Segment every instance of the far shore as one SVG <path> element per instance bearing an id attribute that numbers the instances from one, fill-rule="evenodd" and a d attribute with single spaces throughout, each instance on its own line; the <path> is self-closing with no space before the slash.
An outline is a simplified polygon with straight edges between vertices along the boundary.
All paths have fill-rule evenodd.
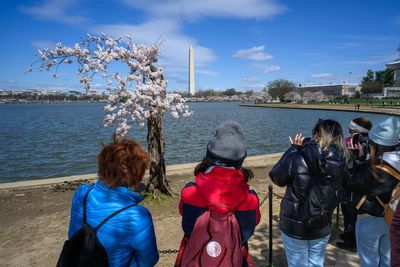
<path id="1" fill-rule="evenodd" d="M 327 104 L 323 105 L 315 104 L 295 104 L 289 103 L 285 104 L 281 103 L 272 103 L 270 104 L 242 104 L 239 106 L 247 107 L 270 108 L 296 109 L 317 110 L 326 110 L 330 111 L 331 110 L 336 111 L 347 112 L 351 112 L 368 113 L 389 115 L 396 116 L 400 116 L 400 108 L 393 108 L 373 107 L 361 105 L 357 110 L 354 104 L 335 104 L 329 105 Z"/>

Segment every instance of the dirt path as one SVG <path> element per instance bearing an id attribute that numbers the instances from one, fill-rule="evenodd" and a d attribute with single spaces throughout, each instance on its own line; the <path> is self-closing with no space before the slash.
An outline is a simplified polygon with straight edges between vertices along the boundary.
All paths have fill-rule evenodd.
<path id="1" fill-rule="evenodd" d="M 76 185 L 55 187 L 55 185 L 30 188 L 10 189 L 0 190 L 0 207 L 2 215 L 0 219 L 0 266 L 35 266 L 52 267 L 56 264 L 62 245 L 67 236 L 69 220 L 70 202 Z M 143 205 L 149 208 L 153 217 L 159 250 L 178 249 L 182 237 L 181 220 L 177 207 L 179 200 L 178 196 L 164 200 L 160 203 L 153 201 L 145 200 Z M 261 206 L 262 220 L 249 244 L 250 252 L 257 266 L 266 266 L 268 262 L 268 201 Z M 279 231 L 277 227 L 277 217 L 280 199 L 275 196 L 273 204 L 274 210 L 273 224 L 274 232 L 274 254 L 273 258 L 274 266 L 285 266 L 286 264 L 283 248 L 279 236 Z M 256 178 L 252 180 L 251 185 L 258 192 L 261 200 L 266 194 L 269 182 L 267 178 L 268 168 L 253 168 Z M 172 187 L 176 193 L 189 181 L 194 178 L 190 176 L 175 175 L 170 177 Z M 336 265 L 336 259 L 340 251 L 334 248 L 327 252 L 327 266 L 358 266 L 353 264 Z M 177 254 L 160 254 L 160 259 L 157 266 L 173 266 Z M 352 253 L 348 259 L 349 253 L 344 253 L 341 258 L 349 262 L 357 262 Z M 276 194 L 283 195 L 284 189 L 273 186 Z"/>

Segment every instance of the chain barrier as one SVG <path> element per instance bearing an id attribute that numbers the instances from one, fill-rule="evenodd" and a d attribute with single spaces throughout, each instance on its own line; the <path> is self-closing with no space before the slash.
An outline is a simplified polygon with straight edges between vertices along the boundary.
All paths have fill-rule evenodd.
<path id="1" fill-rule="evenodd" d="M 282 199 L 283 197 L 283 196 L 276 194 L 278 193 L 273 192 L 273 195 L 277 197 L 278 199 Z"/>
<path id="2" fill-rule="evenodd" d="M 268 198 L 269 194 L 267 193 L 263 199 L 259 202 L 259 207 L 261 207 Z"/>
<path id="3" fill-rule="evenodd" d="M 178 250 L 173 249 L 175 250 L 169 249 L 167 250 L 158 250 L 158 253 L 161 254 L 174 254 L 178 253 Z"/>

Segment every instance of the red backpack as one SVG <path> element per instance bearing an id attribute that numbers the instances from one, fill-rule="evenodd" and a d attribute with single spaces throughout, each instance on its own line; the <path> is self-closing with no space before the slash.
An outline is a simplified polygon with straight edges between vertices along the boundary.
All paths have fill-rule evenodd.
<path id="1" fill-rule="evenodd" d="M 246 248 L 241 243 L 241 239 L 240 228 L 234 213 L 234 210 L 227 206 L 222 204 L 217 203 L 213 205 L 223 206 L 231 211 L 224 215 L 207 209 L 201 216 L 199 216 L 196 220 L 191 237 L 189 238 L 183 237 L 176 261 L 175 267 L 199 267 L 203 266 L 212 267 L 242 267 L 245 259 L 247 262 L 248 266 L 255 266 L 249 256 Z"/>

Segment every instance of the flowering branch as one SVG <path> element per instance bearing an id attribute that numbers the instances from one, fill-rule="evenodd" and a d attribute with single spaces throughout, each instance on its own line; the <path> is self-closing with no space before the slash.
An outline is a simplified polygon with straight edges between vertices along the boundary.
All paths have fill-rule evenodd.
<path id="1" fill-rule="evenodd" d="M 93 79 L 97 74 L 101 74 L 101 78 L 106 79 L 110 90 L 108 103 L 104 108 L 107 113 L 104 119 L 105 127 L 117 123 L 116 135 L 118 139 L 126 136 L 133 123 L 143 124 L 148 118 L 157 116 L 158 111 L 162 113 L 169 111 L 174 118 L 181 116 L 188 117 L 191 113 L 179 94 L 167 94 L 167 82 L 163 77 L 164 68 L 155 68 L 154 65 L 158 59 L 159 48 L 158 44 L 147 47 L 143 45 L 136 45 L 129 35 L 115 39 L 103 34 L 97 36 L 88 34 L 86 38 L 80 43 L 70 47 L 57 43 L 54 49 L 45 48 L 37 51 L 39 60 L 31 64 L 27 71 L 32 71 L 32 67 L 36 66 L 40 71 L 44 70 L 49 71 L 55 68 L 54 78 L 57 74 L 58 68 L 61 64 L 72 64 L 75 60 L 80 66 L 77 73 L 80 78 L 80 83 L 83 83 L 86 91 L 91 88 Z M 107 73 L 108 67 L 113 62 L 125 63 L 129 67 L 128 75 L 124 76 L 117 72 L 113 73 Z M 130 90 L 131 84 L 135 84 L 134 90 Z M 114 88 L 110 87 L 115 83 Z"/>

